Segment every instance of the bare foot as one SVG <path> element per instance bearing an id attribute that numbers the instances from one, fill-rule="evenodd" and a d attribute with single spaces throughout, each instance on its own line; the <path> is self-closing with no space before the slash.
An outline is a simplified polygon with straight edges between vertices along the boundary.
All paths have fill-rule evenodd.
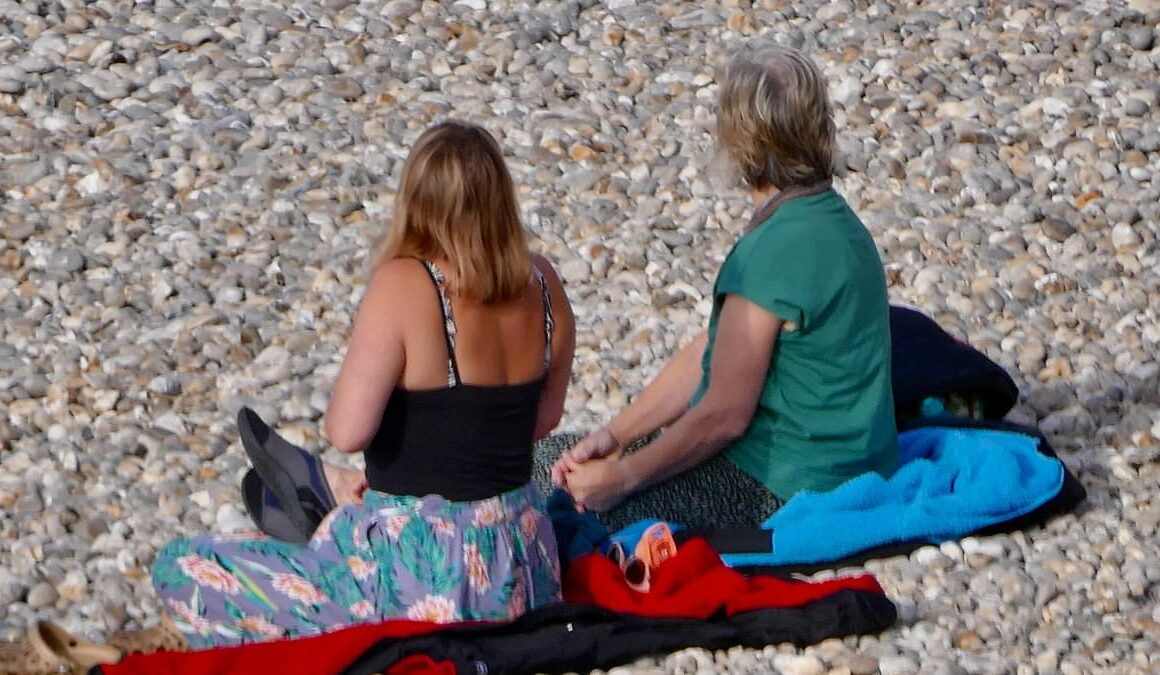
<path id="1" fill-rule="evenodd" d="M 356 469 L 343 467 L 327 462 L 323 462 L 324 473 L 331 490 L 339 506 L 347 504 L 354 504 L 361 503 L 363 494 L 367 487 L 364 473 Z"/>

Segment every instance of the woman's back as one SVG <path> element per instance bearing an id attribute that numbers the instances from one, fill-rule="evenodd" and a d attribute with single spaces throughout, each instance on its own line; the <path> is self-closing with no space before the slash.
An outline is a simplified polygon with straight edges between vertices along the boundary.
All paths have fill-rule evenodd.
<path id="1" fill-rule="evenodd" d="M 549 432 L 560 420 L 570 372 L 575 333 L 571 313 L 560 281 L 547 261 L 532 255 L 518 213 L 514 188 L 498 145 L 490 135 L 474 125 L 450 122 L 431 127 L 416 143 L 405 163 L 395 201 L 395 212 L 356 317 L 349 346 L 327 414 L 326 431 L 333 445 L 343 452 L 366 452 L 369 487 L 392 494 L 419 495 L 433 493 L 459 500 L 485 498 L 529 481 L 531 442 Z"/>
<path id="2" fill-rule="evenodd" d="M 537 275 L 531 275 L 523 292 L 517 298 L 493 303 L 485 303 L 460 296 L 449 289 L 441 296 L 447 298 L 454 327 L 454 360 L 459 369 L 460 381 L 470 386 L 491 387 L 528 383 L 544 375 L 545 323 L 545 295 Z M 451 383 L 445 318 L 436 281 L 419 260 L 404 259 L 391 262 L 406 269 L 405 287 L 399 289 L 405 296 L 405 313 L 401 318 L 406 359 L 399 385 L 404 389 L 413 392 L 446 388 Z M 430 261 L 434 274 L 443 276 L 448 285 L 455 281 L 446 278 L 444 271 L 451 268 L 445 261 Z"/>
<path id="3" fill-rule="evenodd" d="M 512 620 L 528 610 L 560 601 L 560 572 L 555 537 L 540 494 L 530 480 L 532 442 L 559 423 L 575 343 L 572 316 L 561 283 L 547 262 L 532 255 L 518 216 L 514 189 L 497 143 L 486 130 L 453 120 L 427 129 L 417 140 L 403 167 L 390 228 L 373 266 L 325 418 L 326 433 L 336 450 L 366 455 L 366 482 L 355 471 L 323 468 L 315 457 L 286 443 L 267 445 L 252 433 L 246 450 L 260 459 L 260 511 L 278 513 L 310 533 L 308 546 L 208 537 L 175 542 L 158 555 L 153 581 L 166 606 L 180 613 L 188 639 L 198 647 L 277 637 L 295 637 L 371 620 L 407 619 L 440 622 Z M 315 524 L 313 506 L 335 501 L 339 493 L 343 501 Z M 336 492 L 336 479 L 349 485 Z"/>
<path id="4" fill-rule="evenodd" d="M 382 492 L 420 496 L 434 493 L 455 501 L 479 500 L 518 488 L 531 478 L 531 450 L 543 391 L 551 365 L 553 349 L 552 295 L 546 276 L 536 267 L 523 291 L 505 302 L 483 303 L 452 292 L 454 281 L 443 272 L 451 266 L 430 261 L 398 260 L 390 263 L 401 268 L 396 276 L 402 311 L 392 320 L 399 324 L 405 357 L 399 387 L 392 392 L 377 433 L 365 452 L 368 486 Z"/>

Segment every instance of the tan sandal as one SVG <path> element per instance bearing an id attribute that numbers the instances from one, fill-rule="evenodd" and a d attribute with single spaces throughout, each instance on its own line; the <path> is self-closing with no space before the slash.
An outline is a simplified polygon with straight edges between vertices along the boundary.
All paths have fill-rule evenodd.
<path id="1" fill-rule="evenodd" d="M 162 613 L 159 623 L 154 627 L 132 631 L 122 631 L 109 636 L 108 643 L 120 650 L 124 654 L 152 653 L 162 651 L 186 651 L 190 648 L 184 636 L 166 613 Z"/>
<path id="2" fill-rule="evenodd" d="M 90 642 L 74 636 L 59 626 L 49 621 L 40 621 L 29 628 L 23 641 L 11 643 L 0 644 L 0 672 L 4 675 L 36 675 L 50 673 L 85 673 L 94 666 L 119 662 L 122 653 L 115 648 Z"/>

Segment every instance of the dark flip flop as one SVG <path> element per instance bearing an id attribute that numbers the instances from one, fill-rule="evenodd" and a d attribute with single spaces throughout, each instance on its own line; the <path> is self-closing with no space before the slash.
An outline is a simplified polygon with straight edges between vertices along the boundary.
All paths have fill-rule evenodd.
<path id="1" fill-rule="evenodd" d="M 244 504 L 252 519 L 261 531 L 279 540 L 301 544 L 309 540 L 291 521 L 282 507 L 276 495 L 268 488 L 254 469 L 249 469 L 244 476 L 241 485 L 241 490 Z"/>
<path id="2" fill-rule="evenodd" d="M 321 460 L 278 435 L 251 409 L 244 407 L 238 412 L 238 426 L 243 446 L 261 480 L 276 498 L 290 522 L 304 538 L 309 538 L 325 515 L 335 507 L 337 502 L 326 480 Z"/>

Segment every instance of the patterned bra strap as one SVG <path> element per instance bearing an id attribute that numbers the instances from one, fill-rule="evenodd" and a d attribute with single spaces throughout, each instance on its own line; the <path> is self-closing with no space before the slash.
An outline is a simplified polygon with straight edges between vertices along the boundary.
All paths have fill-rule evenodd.
<path id="1" fill-rule="evenodd" d="M 460 381 L 459 371 L 455 353 L 455 338 L 457 332 L 450 301 L 446 291 L 446 278 L 441 270 L 432 261 L 424 260 L 423 265 L 431 278 L 437 292 L 443 320 L 443 329 L 448 355 L 448 387 L 456 387 Z"/>
<path id="2" fill-rule="evenodd" d="M 545 340 L 543 364 L 545 371 L 549 368 L 551 362 L 552 346 L 552 340 L 554 331 L 555 323 L 553 316 L 551 300 L 549 288 L 544 274 L 537 268 L 533 267 L 534 271 L 535 277 L 541 288 L 544 317 L 544 334 Z"/>

